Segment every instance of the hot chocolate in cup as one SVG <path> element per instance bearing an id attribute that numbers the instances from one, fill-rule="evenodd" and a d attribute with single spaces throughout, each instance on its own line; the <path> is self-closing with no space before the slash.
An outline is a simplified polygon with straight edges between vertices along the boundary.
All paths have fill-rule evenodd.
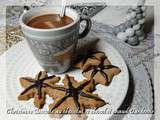
<path id="1" fill-rule="evenodd" d="M 64 15 L 66 16 L 60 17 L 60 14 L 46 14 L 44 15 L 37 16 L 28 21 L 27 25 L 34 28 L 45 29 L 50 29 L 62 27 L 70 24 L 73 22 L 74 22 L 74 20 L 68 16 Z"/>
<path id="2" fill-rule="evenodd" d="M 33 8 L 23 13 L 20 18 L 20 23 L 22 31 L 24 34 L 28 44 L 39 63 L 44 69 L 50 73 L 62 73 L 68 70 L 70 67 L 75 57 L 76 53 L 76 46 L 78 39 L 80 39 L 86 36 L 90 30 L 91 26 L 91 20 L 87 17 L 80 17 L 78 13 L 74 10 L 70 8 L 66 8 L 65 15 L 66 18 L 65 20 L 60 19 L 59 23 L 56 23 L 57 21 L 54 18 L 53 21 L 49 20 L 49 22 L 45 16 L 48 17 L 53 18 L 60 15 L 59 14 L 61 9 L 60 7 L 39 7 L 37 8 Z M 80 25 L 81 21 L 85 21 L 86 22 L 86 26 L 83 32 L 79 34 Z M 42 20 L 41 22 L 45 21 L 45 24 L 39 27 L 33 25 L 33 23 L 36 24 L 36 19 Z M 66 19 L 71 20 L 66 24 L 64 24 Z M 52 22 L 53 22 L 57 24 L 52 24 Z M 64 25 L 60 24 L 61 23 L 63 23 L 63 24 Z M 48 28 L 46 27 L 48 24 Z M 55 26 L 57 25 L 61 26 Z M 43 21 L 42 19 L 43 16 Z"/>

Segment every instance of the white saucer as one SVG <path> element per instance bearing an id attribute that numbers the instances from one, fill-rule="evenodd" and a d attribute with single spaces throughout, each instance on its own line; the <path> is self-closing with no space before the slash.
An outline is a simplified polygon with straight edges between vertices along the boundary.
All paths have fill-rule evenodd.
<path id="1" fill-rule="evenodd" d="M 1 58 L 6 57 L 6 65 L 1 65 L 3 66 L 2 70 L 5 70 L 7 76 L 1 79 L 0 78 L 0 82 L 2 82 L 6 81 L 7 101 L 7 110 L 12 109 L 21 111 L 25 110 L 30 111 L 37 111 L 37 107 L 36 109 L 33 104 L 33 99 L 26 102 L 18 101 L 16 97 L 20 94 L 23 89 L 20 85 L 19 81 L 19 77 L 24 76 L 33 76 L 42 69 L 34 57 L 27 44 L 26 41 L 23 41 L 14 46 L 5 53 L 0 58 L 2 60 Z M 103 40 L 99 40 L 96 46 L 97 46 L 98 50 L 105 52 L 112 64 L 117 66 L 121 69 L 121 73 L 119 75 L 115 76 L 113 80 L 110 85 L 110 86 L 107 87 L 102 85 L 98 85 L 96 90 L 95 93 L 98 93 L 100 97 L 102 97 L 105 101 L 110 103 L 110 105 L 106 105 L 95 111 L 99 112 L 104 112 L 106 109 L 108 114 L 88 114 L 88 119 L 86 120 L 90 120 L 94 119 L 97 120 L 106 119 L 110 117 L 113 113 L 115 111 L 119 108 L 123 101 L 126 95 L 128 89 L 129 83 L 129 78 L 128 69 L 126 65 L 126 64 L 121 56 L 118 51 L 105 41 Z M 10 117 L 8 118 L 26 120 L 26 116 L 28 118 L 27 120 L 33 119 L 36 120 L 53 120 L 53 117 L 52 119 L 46 114 L 16 114 L 12 114 L 7 116 Z M 69 71 L 66 73 L 75 76 L 75 79 L 80 81 L 83 80 L 83 77 L 80 70 L 71 70 L 73 71 Z M 54 101 L 51 98 L 47 97 L 47 101 L 42 111 L 44 111 L 48 110 L 48 105 Z M 62 119 L 63 120 L 69 120 L 69 116 L 65 115 Z M 65 75 L 59 75 L 63 77 Z"/>

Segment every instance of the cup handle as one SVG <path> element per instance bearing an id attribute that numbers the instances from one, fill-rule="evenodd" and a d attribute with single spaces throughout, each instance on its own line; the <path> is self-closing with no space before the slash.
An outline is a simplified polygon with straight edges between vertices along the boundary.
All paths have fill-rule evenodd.
<path id="1" fill-rule="evenodd" d="M 84 21 L 86 22 L 86 26 L 82 33 L 79 33 L 78 39 L 79 38 L 80 39 L 86 36 L 89 32 L 91 28 L 92 24 L 92 23 L 89 17 L 80 17 L 80 24 L 83 20 Z"/>

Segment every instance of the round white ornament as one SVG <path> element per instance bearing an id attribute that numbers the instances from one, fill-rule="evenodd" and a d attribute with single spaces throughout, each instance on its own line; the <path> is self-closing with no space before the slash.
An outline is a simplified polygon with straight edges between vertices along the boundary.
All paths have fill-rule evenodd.
<path id="1" fill-rule="evenodd" d="M 121 32 L 124 32 L 126 29 L 126 25 L 123 23 L 119 25 L 119 28 Z"/>
<path id="2" fill-rule="evenodd" d="M 132 25 L 136 25 L 138 22 L 138 21 L 135 17 L 134 19 L 130 19 L 132 20 L 130 21 Z"/>
<path id="3" fill-rule="evenodd" d="M 136 11 L 137 15 L 138 14 L 142 12 L 140 8 L 137 8 Z"/>
<path id="4" fill-rule="evenodd" d="M 143 5 L 141 8 L 142 11 L 145 11 L 146 9 L 145 5 L 144 7 Z"/>
<path id="5" fill-rule="evenodd" d="M 135 32 L 133 28 L 130 28 L 126 29 L 125 34 L 126 32 L 127 36 L 133 36 Z"/>
<path id="6" fill-rule="evenodd" d="M 138 25 L 134 25 L 133 28 L 135 30 L 139 30 L 140 28 L 140 24 L 136 24 Z"/>
<path id="7" fill-rule="evenodd" d="M 132 18 L 135 18 L 136 16 L 136 12 L 131 12 L 130 14 Z"/>
<path id="8" fill-rule="evenodd" d="M 132 43 L 137 41 L 137 39 L 138 41 L 137 36 L 132 36 L 134 37 L 129 37 L 128 40 L 128 42 Z"/>
<path id="9" fill-rule="evenodd" d="M 120 32 L 117 34 L 117 38 L 118 38 L 124 41 L 127 40 L 127 34 L 124 32 Z"/>
<path id="10" fill-rule="evenodd" d="M 145 18 L 141 19 L 139 21 L 138 20 L 139 24 L 144 24 L 145 23 L 145 19 L 143 19 Z"/>
<path id="11" fill-rule="evenodd" d="M 145 37 L 144 35 L 139 37 L 138 38 L 139 41 L 143 41 Z"/>
<path id="12" fill-rule="evenodd" d="M 127 20 L 131 20 L 132 18 L 131 14 L 127 14 L 125 18 Z"/>
<path id="13" fill-rule="evenodd" d="M 131 28 L 132 24 L 131 25 L 131 20 L 127 21 L 125 23 L 126 28 Z"/>
<path id="14" fill-rule="evenodd" d="M 136 36 L 132 36 L 134 37 L 129 37 L 127 41 L 127 43 L 133 46 L 135 46 L 139 44 L 139 41 Z"/>
<path id="15" fill-rule="evenodd" d="M 142 36 L 144 32 L 141 28 L 140 30 L 137 30 L 136 33 L 137 36 Z"/>
<path id="16" fill-rule="evenodd" d="M 141 14 L 137 14 L 136 17 L 138 19 L 142 19 L 143 17 L 144 16 L 140 13 Z"/>

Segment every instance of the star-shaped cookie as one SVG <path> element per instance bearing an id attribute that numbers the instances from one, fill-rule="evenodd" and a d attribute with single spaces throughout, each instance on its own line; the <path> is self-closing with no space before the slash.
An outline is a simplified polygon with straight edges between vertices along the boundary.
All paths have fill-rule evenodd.
<path id="1" fill-rule="evenodd" d="M 116 66 L 109 64 L 105 64 L 104 60 L 105 62 L 107 58 L 102 58 L 99 64 L 95 65 L 90 64 L 86 66 L 85 67 L 83 70 L 82 75 L 83 73 L 84 77 L 86 77 L 88 80 L 93 79 L 95 80 L 95 84 L 109 85 L 112 80 L 113 77 L 121 72 L 120 68 L 119 68 Z"/>
<path id="2" fill-rule="evenodd" d="M 99 64 L 101 59 L 105 57 L 105 53 L 100 51 L 97 51 L 89 50 L 79 55 L 78 56 L 76 64 L 73 66 L 76 68 L 80 68 L 81 69 L 85 66 L 89 64 L 94 64 L 92 65 Z"/>
<path id="3" fill-rule="evenodd" d="M 34 98 L 34 104 L 37 108 L 42 109 L 45 103 L 46 95 L 47 93 L 46 88 L 51 87 L 53 87 L 53 84 L 57 83 L 58 81 L 59 83 L 60 78 L 53 75 L 48 77 L 47 73 L 44 71 L 40 71 L 36 76 L 35 78 L 27 77 L 22 77 L 20 78 L 20 82 L 21 86 L 25 89 L 18 97 L 18 100 L 22 100 L 26 101 L 32 98 Z"/>
<path id="4" fill-rule="evenodd" d="M 90 92 L 88 92 L 88 90 L 89 86 L 86 90 L 85 87 L 87 86 L 91 84 L 92 84 L 92 79 L 91 81 L 87 81 L 78 83 L 73 77 L 66 75 L 65 74 L 65 79 L 64 77 L 63 82 L 64 86 L 61 86 L 62 89 L 54 92 L 53 90 L 52 92 L 54 95 L 55 100 L 52 105 L 51 103 L 49 106 L 50 113 L 59 113 L 63 114 L 67 112 L 68 113 L 82 113 L 86 110 L 84 109 L 96 109 L 105 105 L 106 104 L 105 101 L 100 98 L 97 94 L 93 94 Z M 55 96 L 57 95 L 58 97 Z M 56 94 L 54 93 L 56 92 Z"/>

